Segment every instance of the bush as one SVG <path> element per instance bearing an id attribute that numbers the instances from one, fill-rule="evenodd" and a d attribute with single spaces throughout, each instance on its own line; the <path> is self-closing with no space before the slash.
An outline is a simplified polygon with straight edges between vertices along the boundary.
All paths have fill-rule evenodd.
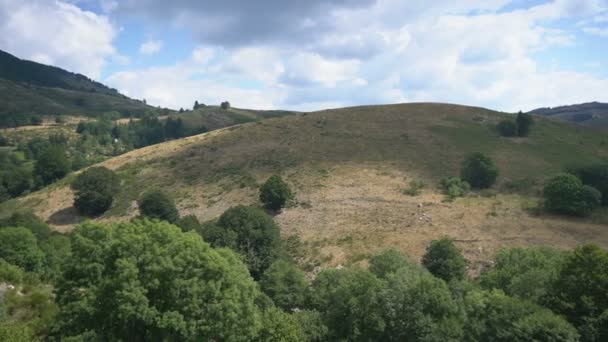
<path id="1" fill-rule="evenodd" d="M 506 119 L 501 121 L 497 124 L 496 128 L 499 134 L 504 137 L 512 137 L 517 136 L 517 124 L 511 120 Z"/>
<path id="2" fill-rule="evenodd" d="M 32 272 L 38 272 L 41 268 L 44 261 L 44 254 L 39 247 L 35 235 L 26 228 L 21 227 L 17 228 L 4 228 L 0 229 L 0 258 L 4 259 L 7 262 L 23 268 L 25 271 Z"/>
<path id="3" fill-rule="evenodd" d="M 36 236 L 38 240 L 42 240 L 46 239 L 51 235 L 51 231 L 48 225 L 43 220 L 36 216 L 33 212 L 27 210 L 25 211 L 18 211 L 14 213 L 9 217 L 0 221 L 0 227 L 23 227 L 28 229 Z"/>
<path id="4" fill-rule="evenodd" d="M 444 194 L 451 200 L 458 197 L 462 197 L 467 194 L 470 190 L 470 186 L 468 182 L 464 181 L 458 177 L 453 177 L 449 178 L 445 178 L 441 180 L 440 184 Z"/>
<path id="5" fill-rule="evenodd" d="M 238 253 L 242 256 L 252 275 L 255 279 L 259 279 L 266 269 L 275 261 L 279 254 L 280 250 L 280 236 L 278 228 L 270 216 L 258 208 L 241 206 L 237 206 L 227 210 L 220 216 L 217 225 L 211 224 L 205 224 L 202 234 L 206 241 L 210 242 L 213 246 L 230 248 Z"/>
<path id="6" fill-rule="evenodd" d="M 57 180 L 62 178 L 70 172 L 71 166 L 64 149 L 58 146 L 51 146 L 43 151 L 37 159 L 35 164 L 33 173 L 37 181 L 37 184 L 41 186 L 49 184 Z"/>
<path id="7" fill-rule="evenodd" d="M 495 182 L 498 176 L 498 170 L 490 158 L 481 153 L 474 153 L 467 157 L 463 163 L 461 174 L 461 178 L 470 184 L 472 188 L 482 189 L 491 187 Z"/>
<path id="8" fill-rule="evenodd" d="M 523 137 L 528 136 L 530 132 L 530 129 L 534 121 L 533 117 L 529 114 L 525 114 L 520 111 L 516 117 L 517 131 L 518 136 Z"/>
<path id="9" fill-rule="evenodd" d="M 79 174 L 77 178 L 72 182 L 71 187 L 75 192 L 74 207 L 82 214 L 90 216 L 94 216 L 102 214 L 110 208 L 112 204 L 114 196 L 119 190 L 119 179 L 116 173 L 104 167 L 92 167 Z"/>
<path id="10" fill-rule="evenodd" d="M 6 146 L 8 145 L 8 141 L 6 137 L 4 137 L 1 133 L 0 135 L 0 146 Z"/>
<path id="11" fill-rule="evenodd" d="M 563 173 L 555 176 L 548 180 L 544 188 L 543 194 L 545 201 L 545 207 L 549 210 L 561 214 L 577 216 L 588 216 L 601 202 L 601 194 L 595 189 L 589 186 L 583 185 L 581 181 L 575 176 L 571 174 Z"/>
<path id="12" fill-rule="evenodd" d="M 602 205 L 608 205 L 608 163 L 601 163 L 584 167 L 574 168 L 571 169 L 571 173 L 575 175 L 580 179 L 583 184 L 588 185 L 596 189 L 601 192 L 602 196 Z"/>
<path id="13" fill-rule="evenodd" d="M 231 109 L 230 108 L 231 106 L 229 102 L 227 101 L 223 101 L 225 102 L 221 102 L 221 108 L 225 110 Z"/>
<path id="14" fill-rule="evenodd" d="M 384 279 L 388 278 L 391 275 L 397 273 L 401 269 L 405 268 L 412 267 L 411 263 L 402 253 L 395 249 L 387 249 L 374 256 L 369 260 L 369 271 L 371 272 L 379 278 Z"/>
<path id="15" fill-rule="evenodd" d="M 195 231 L 197 232 L 201 229 L 201 225 L 198 219 L 195 215 L 188 215 L 180 218 L 179 218 L 175 224 L 182 229 L 183 232 Z"/>
<path id="16" fill-rule="evenodd" d="M 154 218 L 167 221 L 173 223 L 179 218 L 178 212 L 172 198 L 165 193 L 159 190 L 152 190 L 144 193 L 138 201 L 140 214 L 145 217 Z"/>
<path id="17" fill-rule="evenodd" d="M 259 196 L 260 200 L 266 208 L 274 210 L 280 210 L 285 204 L 287 200 L 291 199 L 292 195 L 291 191 L 288 185 L 283 180 L 279 175 L 272 175 L 260 188 L 260 192 Z"/>
<path id="18" fill-rule="evenodd" d="M 442 239 L 432 241 L 427 248 L 422 260 L 422 264 L 435 276 L 448 282 L 454 280 L 463 280 L 466 276 L 466 262 L 460 251 L 456 247 L 451 239 L 447 238 L 442 238 Z"/>
<path id="19" fill-rule="evenodd" d="M 302 308 L 304 304 L 306 289 L 307 291 L 307 284 L 304 273 L 293 264 L 284 260 L 276 260 L 264 273 L 260 282 L 261 289 L 271 298 L 276 306 L 286 311 L 290 311 L 296 308 Z"/>
<path id="20" fill-rule="evenodd" d="M 409 187 L 406 189 L 402 190 L 403 193 L 410 196 L 418 196 L 421 192 L 421 191 L 425 186 L 424 182 L 415 180 L 411 180 L 409 183 Z"/>

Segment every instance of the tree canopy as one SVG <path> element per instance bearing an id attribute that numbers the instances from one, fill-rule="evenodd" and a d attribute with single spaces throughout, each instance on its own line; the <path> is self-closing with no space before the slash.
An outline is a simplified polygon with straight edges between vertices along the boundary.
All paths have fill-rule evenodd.
<path id="1" fill-rule="evenodd" d="M 159 190 L 151 190 L 143 194 L 138 201 L 138 204 L 141 215 L 145 217 L 154 218 L 167 221 L 172 223 L 178 220 L 179 214 L 174 202 L 172 198 L 166 193 Z"/>
<path id="2" fill-rule="evenodd" d="M 481 153 L 473 153 L 464 160 L 461 173 L 461 178 L 470 184 L 472 188 L 482 189 L 491 187 L 495 182 L 499 174 L 498 170 L 491 159 L 487 156 Z"/>
<path id="3" fill-rule="evenodd" d="M 272 175 L 260 188 L 260 193 L 259 198 L 266 208 L 274 210 L 279 210 L 284 207 L 285 203 L 292 197 L 292 193 L 287 183 L 278 175 Z"/>

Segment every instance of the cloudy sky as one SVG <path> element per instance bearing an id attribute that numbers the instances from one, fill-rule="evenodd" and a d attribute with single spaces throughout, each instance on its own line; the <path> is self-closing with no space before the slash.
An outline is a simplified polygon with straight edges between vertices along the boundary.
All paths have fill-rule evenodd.
<path id="1" fill-rule="evenodd" d="M 145 98 L 150 104 L 173 108 L 190 107 L 195 100 L 211 105 L 227 99 L 236 107 L 266 109 L 277 108 L 307 110 L 365 104 L 432 101 L 477 105 L 505 111 L 514 111 L 597 100 L 608 102 L 608 0 L 432 0 L 150 0 L 0 0 L 0 48 L 19 57 L 62 67 L 101 81 L 134 98 Z"/>

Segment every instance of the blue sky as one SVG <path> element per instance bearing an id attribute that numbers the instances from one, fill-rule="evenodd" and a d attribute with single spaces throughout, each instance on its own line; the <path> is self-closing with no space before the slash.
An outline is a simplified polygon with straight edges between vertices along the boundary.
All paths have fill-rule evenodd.
<path id="1" fill-rule="evenodd" d="M 282 1 L 278 0 L 172 0 L 0 0 L 0 48 L 23 58 L 59 66 L 99 80 L 134 98 L 145 98 L 150 104 L 173 108 L 191 107 L 194 100 L 212 105 L 228 99 L 234 106 L 248 108 L 309 110 L 356 105 L 427 101 L 460 103 L 507 111 L 528 110 L 539 107 L 594 101 L 608 102 L 608 0 L 508 0 L 462 1 L 336 0 Z"/>

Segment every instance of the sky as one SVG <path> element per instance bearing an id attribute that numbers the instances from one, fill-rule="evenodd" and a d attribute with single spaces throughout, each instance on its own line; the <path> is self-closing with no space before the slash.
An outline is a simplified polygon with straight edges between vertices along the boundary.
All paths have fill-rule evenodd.
<path id="1" fill-rule="evenodd" d="M 100 81 L 133 98 L 146 99 L 148 104 L 176 109 L 192 107 L 194 101 L 216 105 L 227 99 L 234 107 L 260 109 L 288 109 L 305 111 L 358 105 L 412 102 L 445 102 L 479 106 L 509 112 L 593 101 L 608 102 L 608 0 L 432 0 L 161 0 L 0 0 L 0 48 L 21 58 L 58 66 Z"/>

